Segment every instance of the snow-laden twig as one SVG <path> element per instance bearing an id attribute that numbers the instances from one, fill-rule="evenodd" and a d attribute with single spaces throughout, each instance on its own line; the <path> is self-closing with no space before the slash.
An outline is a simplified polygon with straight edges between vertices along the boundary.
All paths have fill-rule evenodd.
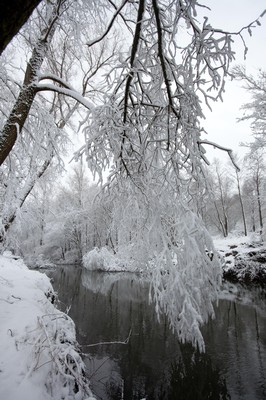
<path id="1" fill-rule="evenodd" d="M 71 319 L 62 312 L 43 315 L 38 318 L 38 326 L 36 338 L 32 344 L 34 351 L 33 362 L 26 375 L 24 380 L 28 379 L 34 372 L 51 363 L 50 371 L 47 377 L 46 387 L 53 395 L 60 394 L 60 398 L 67 400 L 72 399 L 84 399 L 88 397 L 91 399 L 95 399 L 90 389 L 84 373 L 85 367 L 80 355 L 76 349 L 77 346 L 73 332 L 73 323 Z M 30 343 L 27 337 L 27 344 L 31 344 Z M 64 319 L 63 323 L 60 322 Z"/>
<path id="2" fill-rule="evenodd" d="M 52 338 L 47 329 L 45 320 L 44 319 L 48 316 L 43 316 L 39 319 L 39 323 L 44 333 L 49 347 L 49 351 L 57 372 L 64 378 L 68 381 L 68 385 L 77 385 L 80 391 L 81 390 L 92 397 L 92 393 L 89 388 L 84 378 L 84 368 L 83 363 L 79 355 L 73 347 L 73 344 L 69 343 L 67 337 L 65 343 L 61 340 L 65 338 L 59 338 L 59 340 L 56 340 L 59 332 L 55 332 L 55 334 Z M 68 318 L 66 315 L 65 317 L 66 321 Z M 59 347 L 59 343 L 61 344 L 61 348 Z M 58 317 L 61 317 L 60 313 Z M 67 348 L 64 346 L 67 345 Z"/>
<path id="3" fill-rule="evenodd" d="M 122 345 L 128 344 L 131 336 L 132 330 L 131 328 L 128 335 L 128 337 L 123 341 L 116 341 L 100 342 L 92 344 L 84 345 L 82 346 L 84 347 L 93 347 L 103 345 L 121 344 L 124 344 Z M 87 355 L 86 353 L 82 353 L 82 354 Z"/>

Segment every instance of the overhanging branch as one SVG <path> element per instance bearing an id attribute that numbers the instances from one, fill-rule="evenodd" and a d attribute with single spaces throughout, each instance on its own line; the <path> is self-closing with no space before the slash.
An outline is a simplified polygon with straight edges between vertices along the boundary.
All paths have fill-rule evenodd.
<path id="1" fill-rule="evenodd" d="M 198 145 L 202 145 L 203 144 L 213 146 L 214 148 L 218 148 L 219 150 L 226 151 L 228 154 L 230 158 L 232 163 L 238 172 L 240 172 L 240 168 L 238 166 L 235 161 L 232 153 L 233 153 L 232 149 L 227 148 L 220 145 L 216 143 L 206 140 L 199 140 L 198 143 Z"/>

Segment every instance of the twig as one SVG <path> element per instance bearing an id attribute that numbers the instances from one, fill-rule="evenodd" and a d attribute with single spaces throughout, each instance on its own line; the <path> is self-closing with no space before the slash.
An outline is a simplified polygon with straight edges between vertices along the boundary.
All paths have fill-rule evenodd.
<path id="1" fill-rule="evenodd" d="M 132 329 L 130 329 L 128 337 L 123 341 L 117 341 L 105 342 L 101 342 L 93 344 L 86 345 L 82 345 L 82 347 L 92 347 L 102 345 L 120 344 L 128 344 L 130 337 L 131 337 Z M 82 353 L 85 355 L 86 355 L 86 353 Z"/>

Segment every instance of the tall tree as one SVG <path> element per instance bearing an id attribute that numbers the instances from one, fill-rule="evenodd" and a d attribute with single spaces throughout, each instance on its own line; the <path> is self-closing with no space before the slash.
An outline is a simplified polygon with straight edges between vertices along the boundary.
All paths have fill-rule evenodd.
<path id="1" fill-rule="evenodd" d="M 242 106 L 243 116 L 238 120 L 247 120 L 251 121 L 251 128 L 253 133 L 255 137 L 255 141 L 256 147 L 265 147 L 266 143 L 265 137 L 266 127 L 266 72 L 262 70 L 258 70 L 257 76 L 254 77 L 253 75 L 247 73 L 245 67 L 241 66 L 236 66 L 232 71 L 235 77 L 243 82 L 244 87 L 251 97 L 251 101 L 247 103 Z"/>
<path id="2" fill-rule="evenodd" d="M 239 199 L 240 204 L 241 208 L 241 212 L 242 216 L 244 231 L 244 235 L 247 236 L 247 229 L 246 218 L 244 206 L 242 191 L 241 186 L 240 178 L 238 170 L 235 170 L 236 179 L 237 183 L 237 187 Z"/>
<path id="3" fill-rule="evenodd" d="M 265 167 L 265 160 L 264 162 L 265 154 L 264 149 L 255 149 L 255 150 L 251 147 L 250 151 L 246 157 L 246 161 L 249 166 L 248 175 L 250 179 L 249 182 L 252 182 L 252 189 L 254 192 L 257 204 L 258 219 L 259 223 L 260 234 L 262 234 L 263 228 L 263 190 L 265 179 L 265 173 L 264 175 Z"/>

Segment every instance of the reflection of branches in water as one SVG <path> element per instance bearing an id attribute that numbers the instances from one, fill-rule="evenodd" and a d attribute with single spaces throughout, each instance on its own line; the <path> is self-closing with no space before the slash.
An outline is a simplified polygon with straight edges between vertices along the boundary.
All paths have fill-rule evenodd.
<path id="1" fill-rule="evenodd" d="M 108 395 L 110 399 L 123 399 L 123 390 L 124 382 L 122 378 L 118 374 L 118 378 L 113 376 L 114 371 L 112 371 L 110 377 L 109 375 L 103 376 L 99 379 L 97 379 L 98 383 L 99 383 L 105 387 L 105 390 Z M 131 337 L 132 329 L 130 329 L 129 333 L 126 339 L 122 341 L 115 341 L 101 342 L 93 344 L 84 345 L 81 347 L 92 347 L 106 345 L 112 345 L 116 344 L 123 345 L 127 345 Z M 89 376 L 90 380 L 95 377 L 106 363 L 112 359 L 108 356 L 102 361 L 98 367 L 93 369 L 93 372 Z M 90 353 L 82 353 L 83 356 L 90 358 Z"/>
<path id="2" fill-rule="evenodd" d="M 90 361 L 90 367 L 92 370 L 89 374 L 87 370 L 88 379 L 90 380 L 93 390 L 99 400 L 112 399 L 114 400 L 119 399 L 124 399 L 124 381 L 118 371 L 116 371 L 116 365 L 113 361 L 111 357 L 107 356 L 100 360 L 96 358 L 92 357 Z"/>
<path id="3" fill-rule="evenodd" d="M 222 289 L 219 294 L 219 298 L 229 300 L 236 302 L 240 304 L 245 304 L 254 305 L 259 313 L 265 313 L 266 309 L 266 291 L 264 286 L 256 285 L 247 285 L 240 283 L 233 283 L 226 281 L 223 284 Z"/>
<path id="4" fill-rule="evenodd" d="M 94 370 L 89 376 L 89 380 L 90 379 L 94 376 L 95 376 L 97 372 L 101 369 L 106 362 L 110 360 L 111 357 L 106 357 L 100 365 L 95 369 Z M 87 354 L 82 354 L 85 355 Z"/>
<path id="5" fill-rule="evenodd" d="M 99 293 L 103 295 L 107 295 L 110 297 L 116 297 L 116 295 L 113 296 L 114 289 L 119 290 L 119 296 L 120 300 L 124 299 L 125 301 L 129 301 L 129 299 L 133 301 L 143 301 L 147 298 L 147 294 L 149 282 L 147 280 L 144 276 L 138 275 L 133 273 L 117 272 L 113 273 L 103 272 L 89 271 L 83 268 L 81 278 L 81 282 L 84 287 L 94 293 Z"/>
<path id="6" fill-rule="evenodd" d="M 256 336 L 256 341 L 258 358 L 260 375 L 261 375 L 261 380 L 262 382 L 266 382 L 265 370 L 263 366 L 264 365 L 263 358 L 263 352 L 261 348 L 260 341 L 261 341 L 260 336 L 260 330 L 258 321 L 258 317 L 256 309 L 255 310 L 255 318 Z M 266 394 L 266 384 L 263 384 L 264 390 L 264 394 Z"/>
<path id="7" fill-rule="evenodd" d="M 212 400 L 228 400 L 231 398 L 228 392 L 225 379 L 217 368 L 213 366 L 210 357 L 205 354 L 198 351 L 194 351 L 190 345 L 184 345 L 181 357 L 173 361 L 161 380 L 159 389 L 155 390 L 148 399 L 173 400 L 207 400 L 205 399 Z"/>
<path id="8" fill-rule="evenodd" d="M 111 378 L 106 384 L 106 391 L 108 394 L 108 398 L 111 399 L 123 399 L 124 397 L 123 393 L 124 389 L 124 382 L 125 381 L 121 380 L 121 384 L 118 383 L 116 379 L 112 379 L 112 376 Z"/>

